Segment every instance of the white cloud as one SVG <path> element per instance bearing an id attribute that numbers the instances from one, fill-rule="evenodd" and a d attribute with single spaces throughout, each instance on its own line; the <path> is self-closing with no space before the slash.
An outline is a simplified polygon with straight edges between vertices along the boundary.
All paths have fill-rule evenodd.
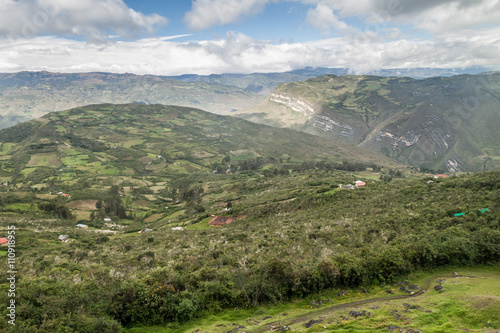
<path id="1" fill-rule="evenodd" d="M 415 32 L 422 31 L 430 33 L 435 38 L 456 37 L 465 35 L 470 37 L 481 34 L 484 27 L 500 25 L 500 0 L 361 0 L 357 1 L 347 0 L 300 0 L 303 4 L 311 6 L 307 14 L 306 22 L 324 34 L 349 32 L 345 36 L 358 42 L 372 42 L 381 39 L 389 40 L 401 37 L 400 29 L 401 25 L 411 28 Z M 351 22 L 348 28 L 346 22 Z"/>
<path id="2" fill-rule="evenodd" d="M 421 0 L 417 1 L 411 0 L 372 0 L 369 7 L 371 13 L 367 14 L 373 17 L 380 14 L 386 17 L 386 22 L 390 22 L 394 24 L 402 24 L 426 31 L 437 37 L 450 36 L 458 36 L 475 31 L 480 34 L 479 29 L 489 25 L 494 26 L 498 26 L 500 22 L 500 1 L 496 0 Z"/>
<path id="3" fill-rule="evenodd" d="M 308 5 L 312 5 L 316 6 L 321 5 L 326 6 L 339 13 L 339 17 L 346 17 L 360 15 L 365 15 L 373 12 L 373 0 L 359 0 L 355 1 L 349 0 L 300 0 L 303 4 Z"/>
<path id="4" fill-rule="evenodd" d="M 344 22 L 340 21 L 336 15 L 331 7 L 323 3 L 319 3 L 314 9 L 312 8 L 308 10 L 307 14 L 306 21 L 315 28 L 319 30 L 324 34 L 329 34 L 331 27 L 338 31 L 345 31 L 350 27 Z"/>
<path id="5" fill-rule="evenodd" d="M 416 18 L 416 26 L 431 32 L 437 35 L 447 35 L 455 33 L 460 34 L 465 31 L 489 25 L 498 25 L 500 22 L 500 2 L 497 0 L 482 0 L 466 6 L 458 1 L 454 2 L 446 3 L 425 12 L 420 15 Z"/>
<path id="6" fill-rule="evenodd" d="M 190 12 L 186 13 L 184 20 L 189 29 L 196 31 L 203 30 L 215 26 L 223 25 L 235 22 L 245 16 L 250 16 L 260 13 L 271 0 L 194 0 L 192 4 L 192 8 Z"/>
<path id="7" fill-rule="evenodd" d="M 144 33 L 151 33 L 156 26 L 167 24 L 167 19 L 156 14 L 145 15 L 131 9 L 121 0 L 80 0 L 76 1 L 70 0 L 0 0 L 0 35 L 12 39 L 52 34 L 62 36 L 84 36 L 90 39 L 101 40 L 107 37 L 110 31 L 122 36 L 138 36 Z"/>
<path id="8" fill-rule="evenodd" d="M 489 28 L 479 36 L 447 38 L 430 41 L 401 40 L 397 41 L 373 41 L 369 43 L 352 43 L 343 38 L 334 38 L 306 43 L 288 43 L 274 44 L 264 41 L 255 40 L 243 34 L 229 33 L 226 38 L 213 41 L 185 42 L 176 42 L 167 37 L 142 39 L 137 41 L 119 42 L 99 45 L 55 37 L 38 37 L 10 41 L 6 40 L 0 41 L 0 72 L 12 72 L 26 70 L 35 71 L 44 70 L 56 72 L 79 72 L 100 71 L 109 72 L 165 75 L 228 73 L 277 72 L 312 66 L 317 67 L 335 67 L 350 68 L 355 74 L 383 68 L 405 68 L 428 67 L 455 68 L 478 66 L 500 69 L 500 61 L 497 56 L 500 52 L 499 29 Z"/>

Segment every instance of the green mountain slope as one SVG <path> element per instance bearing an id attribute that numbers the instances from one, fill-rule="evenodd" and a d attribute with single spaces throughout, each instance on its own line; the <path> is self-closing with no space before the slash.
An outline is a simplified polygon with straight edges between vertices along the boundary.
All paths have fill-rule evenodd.
<path id="1" fill-rule="evenodd" d="M 476 171 L 500 168 L 500 76 L 500 72 L 481 75 L 464 75 L 445 78 L 432 78 L 420 80 L 405 78 L 366 76 L 325 76 L 279 86 L 268 98 L 256 107 L 234 113 L 245 119 L 281 127 L 288 127 L 372 149 L 404 163 L 452 171 Z"/>
<path id="2" fill-rule="evenodd" d="M 4 128 L 20 122 L 40 117 L 49 112 L 65 110 L 74 107 L 102 103 L 132 103 L 136 102 L 148 104 L 170 104 L 200 108 L 214 113 L 225 114 L 235 110 L 256 105 L 263 97 L 252 92 L 233 86 L 229 86 L 217 83 L 199 82 L 184 82 L 167 77 L 155 76 L 145 76 L 130 74 L 92 73 L 66 74 L 42 72 L 21 72 L 12 74 L 0 74 L 0 128 Z"/>
<path id="3" fill-rule="evenodd" d="M 98 176 L 146 176 L 171 177 L 198 171 L 211 172 L 227 156 L 228 160 L 241 161 L 259 158 L 263 161 L 288 160 L 293 162 L 310 161 L 344 161 L 374 163 L 380 165 L 395 165 L 395 162 L 383 156 L 352 145 L 337 144 L 329 140 L 292 130 L 274 128 L 231 117 L 217 115 L 196 109 L 173 106 L 130 104 L 123 105 L 101 104 L 52 113 L 41 118 L 17 125 L 0 131 L 1 152 L 0 157 L 2 165 L 0 176 L 17 181 L 30 180 L 33 184 L 42 183 L 54 177 L 70 180 L 85 175 Z M 223 167 L 229 168 L 227 161 Z"/>
<path id="4" fill-rule="evenodd" d="M 183 208 L 172 203 L 142 221 L 113 220 L 113 224 L 77 229 L 75 221 L 55 219 L 35 211 L 18 214 L 0 215 L 0 234 L 7 235 L 8 226 L 16 226 L 16 267 L 21 278 L 16 287 L 21 291 L 16 299 L 18 325 L 42 332 L 121 332 L 120 327 L 138 327 L 132 332 L 220 332 L 242 326 L 269 330 L 267 323 L 285 320 L 308 313 L 318 319 L 318 307 L 310 301 L 323 300 L 322 308 L 361 299 L 385 297 L 388 289 L 397 296 L 409 295 L 395 283 L 408 280 L 414 285 L 416 276 L 437 267 L 448 266 L 446 273 L 464 273 L 461 267 L 487 263 L 497 276 L 500 257 L 500 219 L 498 201 L 500 172 L 488 172 L 436 180 L 430 184 L 429 179 L 400 180 L 390 183 L 369 181 L 366 187 L 353 190 L 336 189 L 335 184 L 356 180 L 351 173 L 311 170 L 272 177 L 249 177 L 243 174 L 203 177 L 195 184 L 205 188 L 200 201 L 207 211 L 194 217 L 180 216 L 170 211 Z M 377 309 L 374 316 L 340 321 L 339 315 L 321 322 L 332 331 L 353 331 L 351 324 L 364 325 L 364 332 L 386 332 L 392 324 L 409 328 L 429 327 L 429 331 L 455 332 L 465 328 L 477 331 L 487 328 L 500 329 L 498 289 L 484 289 L 477 295 L 470 295 L 468 284 L 484 278 L 478 276 L 456 286 L 449 278 L 441 299 L 424 307 L 422 297 L 409 300 L 400 299 L 389 308 L 385 305 L 383 319 Z M 222 214 L 239 217 L 234 223 L 218 228 L 211 228 L 208 221 L 230 202 L 233 210 Z M 465 296 L 475 296 L 456 301 L 471 307 L 460 308 L 448 298 L 455 285 Z M 300 312 L 284 310 L 281 304 L 274 308 L 268 305 L 292 301 Z M 8 304 L 8 284 L 3 284 L 4 293 L 0 293 L 0 303 Z M 402 302 L 420 305 L 410 312 L 404 312 Z M 210 324 L 194 322 L 190 328 L 188 323 L 198 317 L 210 319 Z M 2 201 L 11 200 L 12 193 L 0 191 Z M 224 309 L 235 309 L 234 315 L 216 314 Z M 68 242 L 59 242 L 58 235 L 68 235 Z M 437 295 L 432 285 L 425 295 Z M 1 321 L 0 330 L 6 330 L 8 321 Z M 148 227 L 150 231 L 139 234 L 135 231 Z M 425 322 L 414 317 L 423 313 Z M 395 309 L 405 317 L 394 317 Z M 361 310 L 373 311 L 365 304 Z M 183 331 L 178 323 L 187 323 Z M 185 230 L 171 230 L 181 225 Z M 154 223 L 151 218 L 164 219 Z M 4 270 L 3 279 L 9 277 Z M 259 309 L 255 305 L 267 305 Z"/>
<path id="5" fill-rule="evenodd" d="M 105 73 L 62 73 L 34 72 L 0 73 L 0 129 L 28 120 L 37 118 L 49 112 L 58 111 L 89 104 L 112 103 L 116 104 L 138 102 L 148 104 L 161 104 L 193 107 L 220 114 L 227 114 L 233 111 L 257 105 L 264 97 L 269 95 L 279 84 L 305 80 L 309 78 L 328 74 L 345 75 L 349 73 L 346 69 L 334 68 L 306 68 L 283 73 L 224 74 L 203 76 L 199 75 L 163 76 Z M 381 70 L 376 73 L 381 76 L 402 75 L 418 78 L 441 75 L 445 76 L 463 72 L 463 70 L 435 69 L 420 68 L 408 70 Z M 478 69 L 465 69 L 465 72 L 474 72 Z"/>

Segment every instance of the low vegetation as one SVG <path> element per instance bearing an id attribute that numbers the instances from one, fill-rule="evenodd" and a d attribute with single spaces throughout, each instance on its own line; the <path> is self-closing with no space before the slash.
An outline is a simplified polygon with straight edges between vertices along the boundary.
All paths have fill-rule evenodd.
<path id="1" fill-rule="evenodd" d="M 33 123 L 20 137 L 10 132 L 0 132 L 5 147 L 0 174 L 0 236 L 6 236 L 8 226 L 16 226 L 17 306 L 17 327 L 1 322 L 0 330 L 7 332 L 118 332 L 124 330 L 151 332 L 157 330 L 195 330 L 209 322 L 207 331 L 234 331 L 227 324 L 233 317 L 241 326 L 244 315 L 263 323 L 251 326 L 260 329 L 267 323 L 255 313 L 261 309 L 292 309 L 295 303 L 321 309 L 316 301 L 344 290 L 345 301 L 376 296 L 410 276 L 419 284 L 433 270 L 452 265 L 461 269 L 485 264 L 495 272 L 500 258 L 499 171 L 437 178 L 413 168 L 403 168 L 377 155 L 365 155 L 354 148 L 347 154 L 347 147 L 287 130 L 274 130 L 185 108 L 132 105 L 121 106 L 101 105 L 49 115 Z M 496 298 L 489 298 L 484 315 L 470 316 L 461 327 L 476 329 L 490 319 L 490 327 L 498 327 L 490 314 L 498 305 Z M 355 320 L 368 327 L 386 330 L 382 310 L 372 312 L 377 316 Z M 358 329 L 353 320 L 343 323 L 330 318 L 329 329 Z M 401 327 L 427 327 L 429 319 L 424 316 Z M 0 284 L 0 303 L 7 302 L 8 283 Z M 219 227 L 209 226 L 215 216 L 233 222 Z M 366 185 L 348 191 L 338 185 L 352 185 L 359 179 Z M 443 308 L 460 311 L 459 303 Z M 271 147 L 269 135 L 281 145 Z M 7 271 L 0 271 L 0 280 L 6 281 Z M 69 239 L 60 242 L 59 235 L 67 235 Z M 293 321 L 295 313 L 282 317 Z M 456 328 L 442 327 L 443 333 Z M 408 295 L 396 288 L 397 295 Z M 357 293 L 364 287 L 369 293 Z"/>
<path id="2" fill-rule="evenodd" d="M 230 308 L 251 308 L 261 304 L 276 304 L 335 289 L 371 288 L 396 282 L 414 272 L 449 265 L 468 266 L 497 263 L 500 256 L 500 239 L 498 207 L 498 171 L 429 182 L 425 179 L 368 182 L 367 187 L 354 190 L 335 190 L 339 183 L 352 182 L 356 177 L 350 172 L 309 170 L 290 174 L 268 177 L 258 174 L 221 175 L 210 181 L 191 180 L 191 191 L 179 196 L 182 202 L 167 208 L 182 214 L 153 212 L 166 217 L 154 222 L 118 220 L 122 228 L 108 233 L 98 226 L 85 230 L 76 229 L 74 221 L 61 219 L 43 219 L 37 212 L 19 217 L 4 217 L 1 222 L 3 228 L 13 223 L 18 227 L 21 275 L 19 298 L 20 324 L 47 333 L 62 328 L 80 332 L 92 328 L 113 331 L 138 325 L 161 325 L 171 327 Z M 223 213 L 241 216 L 238 220 L 222 228 L 209 228 L 206 223 L 211 214 L 219 214 L 231 201 L 231 210 Z M 58 234 L 68 234 L 72 239 L 67 243 L 57 241 Z M 188 210 L 190 200 L 204 209 Z M 133 232 L 149 226 L 153 231 L 140 234 Z M 175 226 L 184 226 L 184 231 L 170 230 Z M 454 217 L 464 211 L 466 216 Z"/>

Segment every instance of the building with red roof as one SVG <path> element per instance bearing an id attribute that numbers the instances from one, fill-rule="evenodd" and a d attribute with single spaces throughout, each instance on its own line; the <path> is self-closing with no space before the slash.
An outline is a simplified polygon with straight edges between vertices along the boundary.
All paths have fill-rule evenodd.
<path id="1" fill-rule="evenodd" d="M 366 183 L 362 181 L 359 180 L 355 182 L 355 186 L 357 187 L 361 187 L 366 185 Z"/>

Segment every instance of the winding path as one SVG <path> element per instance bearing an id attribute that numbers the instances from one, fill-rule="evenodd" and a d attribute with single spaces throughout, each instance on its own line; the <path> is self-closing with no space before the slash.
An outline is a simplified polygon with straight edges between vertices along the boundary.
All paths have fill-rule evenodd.
<path id="1" fill-rule="evenodd" d="M 376 298 L 340 304 L 332 306 L 319 310 L 300 315 L 296 317 L 286 320 L 267 323 L 262 326 L 249 331 L 253 333 L 260 333 L 272 330 L 272 326 L 280 327 L 281 326 L 289 326 L 293 324 L 304 322 L 311 319 L 312 316 L 316 317 L 319 315 L 324 315 L 333 310 L 341 309 L 380 301 L 402 299 L 412 298 L 424 294 L 428 289 L 432 281 L 439 278 L 447 278 L 466 277 L 465 275 L 449 274 L 437 275 L 432 277 L 427 280 L 421 290 L 410 295 L 400 295 Z"/>

